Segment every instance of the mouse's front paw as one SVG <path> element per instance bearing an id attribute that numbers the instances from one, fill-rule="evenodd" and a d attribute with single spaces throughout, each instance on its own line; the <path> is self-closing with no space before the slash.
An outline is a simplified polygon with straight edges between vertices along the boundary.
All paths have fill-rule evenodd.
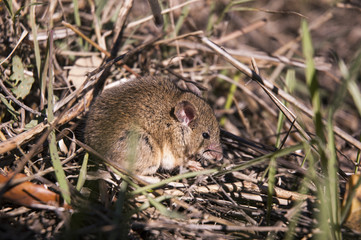
<path id="1" fill-rule="evenodd" d="M 199 171 L 204 169 L 199 162 L 192 160 L 191 160 L 187 162 L 186 166 L 189 170 L 194 171 Z"/>

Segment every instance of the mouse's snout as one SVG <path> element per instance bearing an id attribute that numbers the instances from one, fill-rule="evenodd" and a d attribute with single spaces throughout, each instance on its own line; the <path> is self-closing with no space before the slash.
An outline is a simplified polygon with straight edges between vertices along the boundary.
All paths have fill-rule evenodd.
<path id="1" fill-rule="evenodd" d="M 204 151 L 203 156 L 208 159 L 213 159 L 218 161 L 223 159 L 223 153 L 222 148 L 220 144 L 215 144 L 213 143 Z"/>

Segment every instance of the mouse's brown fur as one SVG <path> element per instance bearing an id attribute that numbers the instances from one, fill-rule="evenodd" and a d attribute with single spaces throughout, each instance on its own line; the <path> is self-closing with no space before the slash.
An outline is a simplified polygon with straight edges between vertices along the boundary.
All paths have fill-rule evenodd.
<path id="1" fill-rule="evenodd" d="M 190 92 L 181 90 L 173 83 L 167 79 L 159 77 L 145 77 L 122 84 L 104 91 L 95 101 L 90 110 L 87 118 L 84 137 L 87 144 L 106 158 L 119 164 L 125 168 L 132 168 L 138 175 L 154 174 L 158 168 L 171 169 L 185 164 L 189 160 L 202 157 L 208 159 L 215 159 L 220 160 L 222 156 L 222 150 L 219 137 L 220 133 L 218 124 L 211 108 L 203 99 Z M 130 163 L 129 159 L 134 159 L 134 163 Z"/>

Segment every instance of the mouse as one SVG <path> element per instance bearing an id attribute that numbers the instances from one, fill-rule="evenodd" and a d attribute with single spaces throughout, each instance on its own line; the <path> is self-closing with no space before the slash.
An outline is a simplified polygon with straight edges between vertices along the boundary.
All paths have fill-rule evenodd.
<path id="1" fill-rule="evenodd" d="M 106 89 L 98 96 L 90 107 L 85 123 L 84 136 L 85 143 L 106 159 L 129 171 L 138 175 L 152 175 L 159 169 L 171 170 L 179 167 L 186 166 L 190 162 L 208 160 L 221 160 L 223 156 L 220 140 L 220 128 L 212 108 L 204 99 L 191 91 L 179 87 L 171 80 L 163 76 L 146 76 L 122 83 L 117 86 Z"/>

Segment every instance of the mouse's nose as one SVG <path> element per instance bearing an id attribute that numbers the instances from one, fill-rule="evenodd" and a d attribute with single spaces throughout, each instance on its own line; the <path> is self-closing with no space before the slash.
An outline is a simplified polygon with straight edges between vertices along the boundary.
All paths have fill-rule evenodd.
<path id="1" fill-rule="evenodd" d="M 222 160 L 223 156 L 223 153 L 222 148 L 220 144 L 211 144 L 208 148 L 204 153 L 205 157 L 209 159 Z"/>
<path id="2" fill-rule="evenodd" d="M 210 151 L 210 153 L 212 156 L 212 157 L 218 161 L 223 159 L 223 153 L 221 148 L 220 150 L 222 151 L 218 152 L 220 151 Z"/>

